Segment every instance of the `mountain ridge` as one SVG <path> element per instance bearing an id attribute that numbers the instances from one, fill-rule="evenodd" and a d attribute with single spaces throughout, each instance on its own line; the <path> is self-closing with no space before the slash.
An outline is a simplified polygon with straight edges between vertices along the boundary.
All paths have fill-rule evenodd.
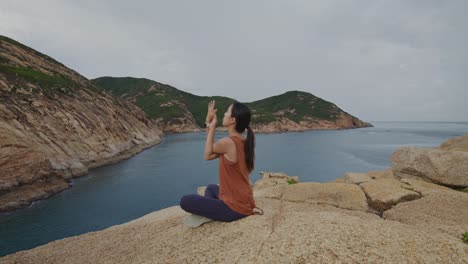
<path id="1" fill-rule="evenodd" d="M 90 80 L 95 84 L 113 95 L 118 96 L 135 104 L 145 111 L 149 117 L 156 119 L 165 132 L 177 132 L 198 131 L 204 126 L 206 106 L 210 100 L 216 100 L 217 109 L 225 110 L 235 99 L 222 96 L 201 96 L 192 94 L 173 87 L 147 78 L 119 77 L 104 76 Z M 344 111 L 334 104 L 305 91 L 292 90 L 281 94 L 250 102 L 243 102 L 252 109 L 251 127 L 257 132 L 271 132 L 302 131 L 312 129 L 340 129 L 366 127 L 373 125 L 362 121 Z M 218 124 L 221 124 L 222 116 L 218 116 Z"/>

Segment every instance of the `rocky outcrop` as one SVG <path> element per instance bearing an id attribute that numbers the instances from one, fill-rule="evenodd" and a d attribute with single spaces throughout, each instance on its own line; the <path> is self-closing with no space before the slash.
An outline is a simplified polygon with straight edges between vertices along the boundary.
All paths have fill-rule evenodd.
<path id="1" fill-rule="evenodd" d="M 383 218 L 400 222 L 409 225 L 422 227 L 430 232 L 436 231 L 448 234 L 459 238 L 461 234 L 468 231 L 468 194 L 461 192 L 450 190 L 441 190 L 436 187 L 434 187 L 432 192 L 427 193 L 420 199 L 411 202 L 401 203 L 383 213 Z"/>
<path id="2" fill-rule="evenodd" d="M 307 183 L 302 183 L 294 184 L 285 188 L 281 197 L 282 200 L 296 202 L 303 202 L 317 204 L 325 204 L 345 209 L 361 211 L 367 211 L 368 208 L 366 198 L 363 191 L 356 185 L 340 183 L 319 183 L 309 182 Z"/>
<path id="3" fill-rule="evenodd" d="M 161 122 L 158 118 L 156 121 L 161 129 L 165 132 L 168 133 L 177 133 L 194 132 L 198 132 L 202 131 L 202 129 L 196 125 L 195 120 L 194 122 L 193 117 L 187 117 L 185 118 L 178 118 L 173 121 L 165 122 Z"/>
<path id="4" fill-rule="evenodd" d="M 439 149 L 449 151 L 461 151 L 468 152 L 468 133 L 462 136 L 454 138 L 449 139 L 440 145 Z"/>
<path id="5" fill-rule="evenodd" d="M 369 203 L 372 208 L 380 212 L 382 212 L 390 208 L 395 204 L 420 198 L 420 194 L 414 191 L 406 189 L 403 183 L 395 179 L 380 179 L 378 180 L 373 180 L 360 184 L 360 186 L 368 198 Z"/>
<path id="6" fill-rule="evenodd" d="M 332 121 L 309 117 L 305 121 L 301 121 L 298 123 L 285 117 L 277 117 L 277 120 L 266 124 L 252 124 L 251 126 L 254 132 L 261 133 L 291 132 L 297 132 L 311 130 L 326 130 L 347 129 L 368 127 L 372 127 L 372 125 L 368 123 L 362 121 L 355 117 L 343 112 L 336 120 Z"/>
<path id="7" fill-rule="evenodd" d="M 395 210 L 402 206 L 418 203 L 411 207 L 414 217 L 408 219 L 401 217 L 404 213 L 388 211 L 384 214 L 387 220 L 363 210 L 366 198 L 358 185 L 341 183 L 326 183 L 272 184 L 268 187 L 264 178 L 261 189 L 254 189 L 256 205 L 264 210 L 264 215 L 253 215 L 230 223 L 213 221 L 194 229 L 183 225 L 183 218 L 189 214 L 175 206 L 154 212 L 136 220 L 100 231 L 55 241 L 31 250 L 18 252 L 0 259 L 2 263 L 154 263 L 340 263 L 344 262 L 357 263 L 466 263 L 468 259 L 468 245 L 462 242 L 458 233 L 465 228 L 464 223 L 460 221 L 467 216 L 463 211 L 452 217 L 451 212 L 444 210 L 445 215 L 440 219 L 436 213 L 431 214 L 430 221 L 441 225 L 425 225 L 422 217 L 431 206 L 423 199 L 398 204 Z M 461 206 L 465 202 L 465 198 L 453 196 L 456 190 L 436 191 L 449 193 L 453 199 L 447 205 Z M 424 183 L 414 188 L 438 189 Z M 263 194 L 268 190 L 273 190 L 269 194 L 280 193 L 273 198 Z"/>
<path id="8" fill-rule="evenodd" d="M 183 113 L 183 115 L 179 117 L 167 118 L 157 118 L 156 121 L 162 130 L 167 133 L 175 133 L 196 132 L 200 132 L 202 129 L 198 126 L 194 117 L 192 113 L 187 108 L 185 104 L 177 100 L 172 100 L 159 106 L 162 107 L 161 112 L 165 111 L 164 107 L 171 107 L 176 106 L 180 108 Z"/>
<path id="9" fill-rule="evenodd" d="M 404 147 L 397 150 L 391 157 L 392 163 L 392 168 L 395 175 L 400 178 L 416 178 L 443 185 L 454 187 L 468 187 L 468 153 L 466 146 L 468 143 L 468 133 L 461 137 L 452 139 L 442 145 L 436 149 L 421 149 L 413 147 Z"/>
<path id="10" fill-rule="evenodd" d="M 262 176 L 261 179 L 256 182 L 253 186 L 254 190 L 259 190 L 271 187 L 278 186 L 286 186 L 292 183 L 298 183 L 299 181 L 299 177 L 297 176 L 288 176 L 287 174 L 279 172 L 263 172 L 263 171 L 259 173 Z"/>
<path id="11" fill-rule="evenodd" d="M 0 211 L 6 211 L 27 206 L 34 200 L 46 198 L 68 187 L 71 178 L 86 174 L 88 169 L 119 161 L 129 157 L 144 149 L 160 143 L 162 132 L 154 121 L 149 120 L 143 111 L 130 103 L 111 96 L 98 90 L 87 79 L 47 56 L 6 38 L 2 37 L 0 41 L 0 193 Z"/>

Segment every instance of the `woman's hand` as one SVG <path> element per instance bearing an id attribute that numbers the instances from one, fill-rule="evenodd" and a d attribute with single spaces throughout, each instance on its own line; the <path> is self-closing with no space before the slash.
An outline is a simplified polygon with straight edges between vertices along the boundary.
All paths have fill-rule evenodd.
<path id="1" fill-rule="evenodd" d="M 206 118 L 206 124 L 210 124 L 213 118 L 217 119 L 216 118 L 216 113 L 217 109 L 215 109 L 215 100 L 211 100 L 208 105 L 208 110 Z"/>
<path id="2" fill-rule="evenodd" d="M 217 109 L 214 109 L 214 114 L 212 118 L 211 122 L 209 122 L 208 126 L 209 124 L 209 128 L 210 127 L 216 128 L 217 122 L 217 118 L 216 113 Z"/>

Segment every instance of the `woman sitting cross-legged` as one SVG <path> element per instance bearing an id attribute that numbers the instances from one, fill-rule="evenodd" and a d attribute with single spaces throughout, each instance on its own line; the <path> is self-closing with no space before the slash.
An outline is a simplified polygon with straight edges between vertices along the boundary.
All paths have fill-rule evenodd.
<path id="1" fill-rule="evenodd" d="M 215 184 L 208 185 L 203 196 L 196 194 L 192 194 L 183 196 L 180 201 L 180 207 L 184 210 L 191 213 L 184 221 L 188 226 L 196 227 L 206 222 L 213 220 L 227 222 L 234 221 L 256 213 L 254 212 L 255 204 L 253 197 L 252 185 L 250 184 L 249 175 L 254 168 L 254 159 L 255 137 L 253 131 L 249 126 L 251 118 L 251 112 L 249 108 L 243 104 L 238 102 L 232 103 L 224 114 L 223 122 L 223 126 L 227 128 L 229 136 L 221 139 L 214 144 L 214 135 L 217 122 L 215 104 L 214 100 L 208 104 L 208 112 L 206 120 L 207 130 L 207 136 L 204 156 L 206 160 L 210 160 L 219 158 L 219 186 Z M 247 136 L 245 139 L 242 134 L 247 129 Z"/>

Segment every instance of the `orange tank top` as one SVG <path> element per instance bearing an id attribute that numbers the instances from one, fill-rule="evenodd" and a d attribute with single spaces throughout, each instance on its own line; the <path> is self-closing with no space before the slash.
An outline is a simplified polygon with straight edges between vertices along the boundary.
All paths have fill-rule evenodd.
<path id="1" fill-rule="evenodd" d="M 229 137 L 233 140 L 236 146 L 237 156 L 237 161 L 233 162 L 225 158 L 224 154 L 220 156 L 219 163 L 219 186 L 220 192 L 219 197 L 233 210 L 244 215 L 253 215 L 252 209 L 255 208 L 255 203 L 253 197 L 253 190 L 249 178 L 249 172 L 246 165 L 244 148 L 245 140 L 234 136 Z"/>

